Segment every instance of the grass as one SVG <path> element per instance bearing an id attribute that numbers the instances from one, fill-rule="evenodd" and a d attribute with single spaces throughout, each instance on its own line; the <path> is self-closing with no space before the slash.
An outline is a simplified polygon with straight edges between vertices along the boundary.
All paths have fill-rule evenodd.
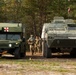
<path id="1" fill-rule="evenodd" d="M 8 70 L 13 70 L 24 71 L 22 70 L 31 71 L 51 71 L 64 72 L 75 72 L 76 68 L 76 62 L 74 60 L 74 62 L 69 60 L 65 60 L 64 58 L 63 62 L 61 59 L 60 61 L 58 60 L 59 61 L 55 60 L 56 61 L 52 60 L 52 62 L 49 58 L 47 61 L 43 59 L 41 60 L 37 60 L 33 59 L 35 60 L 31 59 L 33 60 L 25 59 L 18 59 L 20 60 L 14 59 L 0 59 L 0 65 L 5 64 L 12 65 L 10 66 L 15 65 L 18 66 L 19 68 L 15 67 L 14 69 L 14 67 L 11 69 L 9 68 L 11 67 L 7 67 L 10 69 Z M 74 69 L 72 70 L 66 67 L 68 66 L 72 66 L 70 67 L 75 66 L 75 67 L 71 69 Z M 66 68 L 64 68 L 65 65 Z M 19 66 L 20 66 L 21 67 L 19 67 Z"/>

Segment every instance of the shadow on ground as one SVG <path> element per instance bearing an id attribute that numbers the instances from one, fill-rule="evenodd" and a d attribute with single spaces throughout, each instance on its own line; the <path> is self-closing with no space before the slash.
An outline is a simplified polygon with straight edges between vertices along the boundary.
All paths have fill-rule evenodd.
<path id="1" fill-rule="evenodd" d="M 76 57 L 72 56 L 71 56 L 67 53 L 68 54 L 64 54 L 60 53 L 62 54 L 59 54 L 55 53 L 57 54 L 52 54 L 52 57 L 51 58 L 47 58 L 43 57 L 41 53 L 38 53 L 34 55 L 32 55 L 28 52 L 27 54 L 26 52 L 26 57 L 21 59 L 30 59 L 28 58 L 37 59 L 51 59 L 55 58 L 62 59 L 76 59 Z M 14 56 L 10 55 L 3 55 L 0 59 L 15 59 Z"/>

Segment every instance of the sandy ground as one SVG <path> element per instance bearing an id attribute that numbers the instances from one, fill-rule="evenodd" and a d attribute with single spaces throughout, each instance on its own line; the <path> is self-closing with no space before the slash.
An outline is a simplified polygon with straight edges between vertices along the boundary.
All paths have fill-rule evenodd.
<path id="1" fill-rule="evenodd" d="M 9 54 L 6 58 L 6 56 L 4 56 L 1 58 L 0 59 L 0 75 L 76 75 L 76 58 L 73 58 L 66 54 L 64 55 L 60 54 L 59 56 L 55 55 L 51 56 L 53 57 L 48 59 L 42 57 L 42 54 L 40 53 L 38 53 L 33 56 L 32 57 L 30 53 L 27 53 L 27 57 L 23 59 L 14 59 L 12 55 L 11 58 Z"/>

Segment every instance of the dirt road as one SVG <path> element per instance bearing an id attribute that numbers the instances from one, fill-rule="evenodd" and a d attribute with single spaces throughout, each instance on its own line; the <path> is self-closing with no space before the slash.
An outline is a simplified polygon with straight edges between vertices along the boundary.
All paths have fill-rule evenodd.
<path id="1" fill-rule="evenodd" d="M 14 59 L 14 57 L 12 56 L 10 57 L 9 55 L 8 57 L 4 56 L 1 58 L 0 59 L 0 75 L 76 75 L 76 58 L 72 57 L 71 57 L 67 54 L 62 55 L 64 54 L 56 55 L 58 54 L 56 54 L 51 57 L 53 58 L 49 58 L 47 59 L 41 56 L 43 55 L 40 53 L 38 53 L 33 56 L 29 55 L 31 54 L 27 52 L 27 54 L 26 58 L 22 59 Z"/>

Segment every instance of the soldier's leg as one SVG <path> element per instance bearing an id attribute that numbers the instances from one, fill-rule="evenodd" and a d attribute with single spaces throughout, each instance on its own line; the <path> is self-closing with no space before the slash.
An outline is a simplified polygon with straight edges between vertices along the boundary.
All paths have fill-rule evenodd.
<path id="1" fill-rule="evenodd" d="M 41 54 L 41 47 L 39 45 L 39 51 Z"/>
<path id="2" fill-rule="evenodd" d="M 32 45 L 30 45 L 30 53 L 32 53 Z"/>
<path id="3" fill-rule="evenodd" d="M 42 52 L 41 51 L 40 46 L 37 46 L 38 53 Z"/>
<path id="4" fill-rule="evenodd" d="M 34 46 L 32 44 L 31 50 L 33 56 L 34 54 Z"/>
<path id="5" fill-rule="evenodd" d="M 34 49 L 35 55 L 37 51 L 37 48 L 35 44 Z"/>
<path id="6" fill-rule="evenodd" d="M 37 51 L 39 54 L 39 49 L 37 45 Z"/>

